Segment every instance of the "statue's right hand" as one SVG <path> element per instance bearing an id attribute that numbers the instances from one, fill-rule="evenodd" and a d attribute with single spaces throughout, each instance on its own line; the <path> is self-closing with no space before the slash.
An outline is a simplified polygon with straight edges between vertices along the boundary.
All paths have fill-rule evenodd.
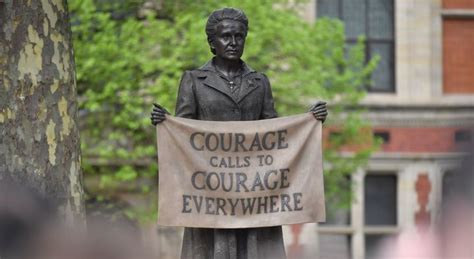
<path id="1" fill-rule="evenodd" d="M 166 118 L 165 114 L 170 114 L 165 108 L 158 104 L 154 103 L 153 105 L 154 105 L 153 109 L 151 113 L 151 123 L 156 126 L 159 123 L 163 122 Z"/>

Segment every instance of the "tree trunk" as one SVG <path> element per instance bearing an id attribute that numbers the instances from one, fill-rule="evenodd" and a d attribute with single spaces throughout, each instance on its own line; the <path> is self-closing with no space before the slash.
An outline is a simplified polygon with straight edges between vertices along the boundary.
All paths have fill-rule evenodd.
<path id="1" fill-rule="evenodd" d="M 60 213 L 64 214 L 68 222 L 82 222 L 84 213 L 82 181 L 80 162 L 80 149 L 79 134 L 76 122 L 77 114 L 76 85 L 71 33 L 66 0 L 0 0 L 0 180 L 7 177 L 24 186 L 30 187 L 52 201 L 57 205 Z"/>

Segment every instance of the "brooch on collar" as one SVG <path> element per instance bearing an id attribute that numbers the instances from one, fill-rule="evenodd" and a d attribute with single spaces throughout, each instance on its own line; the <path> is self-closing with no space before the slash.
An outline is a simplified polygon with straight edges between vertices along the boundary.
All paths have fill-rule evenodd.
<path id="1" fill-rule="evenodd" d="M 247 79 L 248 88 L 249 87 L 255 87 L 255 86 L 254 82 L 250 79 Z"/>

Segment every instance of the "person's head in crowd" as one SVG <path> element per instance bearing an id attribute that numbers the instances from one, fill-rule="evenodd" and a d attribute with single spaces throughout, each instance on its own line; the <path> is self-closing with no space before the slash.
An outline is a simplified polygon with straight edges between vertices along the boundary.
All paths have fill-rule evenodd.
<path id="1" fill-rule="evenodd" d="M 46 223 L 54 218 L 54 210 L 50 203 L 44 198 L 37 193 L 16 183 L 9 178 L 3 177 L 0 181 L 0 258 L 20 258 L 26 253 L 33 240 L 42 230 Z"/>
<path id="2" fill-rule="evenodd" d="M 148 250 L 143 246 L 137 228 L 123 220 L 116 222 L 108 220 L 106 216 L 88 218 L 88 228 L 67 225 L 57 216 L 55 204 L 33 191 L 18 184 L 11 180 L 0 179 L 0 259 L 145 259 L 152 258 Z"/>
<path id="3" fill-rule="evenodd" d="M 451 179 L 446 186 L 449 190 L 447 197 L 443 197 L 443 204 L 439 234 L 441 253 L 442 258 L 474 258 L 474 250 L 473 246 L 474 242 L 474 145 L 469 145 L 460 152 L 466 155 L 464 158 L 460 168 L 451 172 Z"/>

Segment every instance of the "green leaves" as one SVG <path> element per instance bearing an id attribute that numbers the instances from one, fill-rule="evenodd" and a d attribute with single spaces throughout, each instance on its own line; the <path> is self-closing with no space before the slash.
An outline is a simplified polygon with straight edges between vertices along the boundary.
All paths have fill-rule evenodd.
<path id="1" fill-rule="evenodd" d="M 323 18 L 312 24 L 303 20 L 290 7 L 289 1 L 222 0 L 218 1 L 170 0 L 160 1 L 161 5 L 142 11 L 145 7 L 141 1 L 111 1 L 73 0 L 69 2 L 73 33 L 81 116 L 81 136 L 86 174 L 101 171 L 102 187 L 113 186 L 115 182 L 132 182 L 142 177 L 155 178 L 157 171 L 155 162 L 146 165 L 139 161 L 156 161 L 155 132 L 149 121 L 153 101 L 159 103 L 170 111 L 174 110 L 178 83 L 184 71 L 199 67 L 211 58 L 204 29 L 207 17 L 212 10 L 226 6 L 232 6 L 244 10 L 249 18 L 249 30 L 243 59 L 253 68 L 268 75 L 271 82 L 277 110 L 281 116 L 306 112 L 310 105 L 319 99 L 328 101 L 330 114 L 325 126 L 339 129 L 340 138 L 324 151 L 326 163 L 331 166 L 326 170 L 328 197 L 345 196 L 337 199 L 347 201 L 351 195 L 347 185 L 341 185 L 344 178 L 367 161 L 368 156 L 375 146 L 371 140 L 360 138 L 361 129 L 367 128 L 358 115 L 361 111 L 354 108 L 364 95 L 364 87 L 370 84 L 369 76 L 376 66 L 377 58 L 365 63 L 363 38 L 349 47 L 345 42 L 344 26 L 340 21 Z M 344 145 L 358 139 L 363 139 L 366 147 L 343 159 L 338 152 Z M 90 166 L 89 161 L 108 161 L 111 163 Z M 113 168 L 109 170 L 97 170 L 97 166 Z M 144 191 L 150 188 L 141 186 Z"/>
<path id="2" fill-rule="evenodd" d="M 123 181 L 131 181 L 136 179 L 137 177 L 137 173 L 134 169 L 134 168 L 128 165 L 120 168 L 121 169 L 117 171 L 115 175 L 118 180 Z"/>

